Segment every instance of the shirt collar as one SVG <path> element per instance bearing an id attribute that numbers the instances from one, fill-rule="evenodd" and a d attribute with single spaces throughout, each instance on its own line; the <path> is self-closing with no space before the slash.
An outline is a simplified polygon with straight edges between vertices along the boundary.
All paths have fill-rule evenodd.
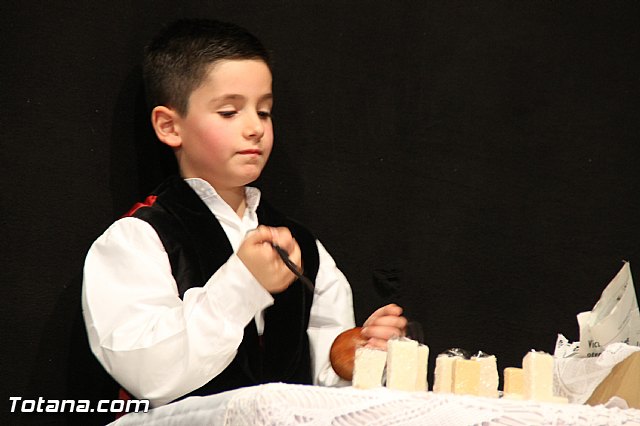
<path id="1" fill-rule="evenodd" d="M 228 214 L 230 210 L 235 215 L 231 208 L 218 194 L 211 184 L 205 180 L 200 178 L 187 178 L 185 181 L 211 210 L 216 216 Z M 258 188 L 246 186 L 245 189 L 245 195 L 246 209 L 253 214 L 255 213 L 260 201 L 261 193 Z"/>

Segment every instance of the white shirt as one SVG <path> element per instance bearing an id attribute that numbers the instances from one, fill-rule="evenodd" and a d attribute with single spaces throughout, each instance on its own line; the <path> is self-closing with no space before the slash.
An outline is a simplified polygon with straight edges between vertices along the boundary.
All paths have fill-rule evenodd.
<path id="1" fill-rule="evenodd" d="M 186 179 L 187 183 L 193 188 L 219 221 L 235 252 L 203 286 L 191 288 L 180 299 L 167 254 L 155 230 L 145 221 L 132 217 L 122 218 L 109 227 L 92 245 L 85 260 L 82 298 L 83 312 L 91 349 L 107 371 L 126 389 L 137 398 L 150 400 L 152 406 L 163 405 L 202 386 L 223 371 L 233 359 L 242 340 L 245 326 L 254 319 L 260 333 L 263 328 L 263 310 L 273 304 L 273 297 L 257 281 L 235 254 L 246 233 L 259 225 L 256 211 L 260 198 L 259 189 L 247 187 L 245 191 L 247 206 L 242 219 L 223 201 L 206 181 L 199 179 Z M 341 332 L 355 326 L 351 289 L 346 279 L 321 243 L 316 241 L 320 258 L 308 330 L 314 384 L 336 386 L 349 384 L 337 376 L 330 365 L 329 352 L 334 339 Z"/>

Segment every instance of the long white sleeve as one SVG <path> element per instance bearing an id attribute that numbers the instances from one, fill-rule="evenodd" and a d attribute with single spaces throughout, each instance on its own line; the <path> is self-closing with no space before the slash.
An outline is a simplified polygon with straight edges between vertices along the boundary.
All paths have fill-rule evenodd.
<path id="1" fill-rule="evenodd" d="M 205 286 L 193 288 L 186 292 L 182 301 L 179 297 L 166 252 L 153 228 L 145 222 L 135 218 L 124 218 L 113 224 L 91 247 L 85 262 L 83 290 L 83 311 L 92 350 L 107 370 L 120 384 L 137 397 L 151 400 L 153 406 L 162 405 L 203 385 L 222 371 L 231 362 L 242 339 L 244 328 L 259 312 L 273 303 L 273 298 L 255 279 L 235 254 L 212 276 Z"/>
<path id="2" fill-rule="evenodd" d="M 316 279 L 316 284 L 314 294 L 314 301 L 311 309 L 309 326 L 307 332 L 310 342 L 313 370 L 314 384 L 329 386 L 345 386 L 351 383 L 340 378 L 331 367 L 329 359 L 329 354 L 332 343 L 341 332 L 354 327 L 355 323 L 351 289 L 346 279 L 322 244 L 317 240 L 320 261 L 320 265 Z"/>

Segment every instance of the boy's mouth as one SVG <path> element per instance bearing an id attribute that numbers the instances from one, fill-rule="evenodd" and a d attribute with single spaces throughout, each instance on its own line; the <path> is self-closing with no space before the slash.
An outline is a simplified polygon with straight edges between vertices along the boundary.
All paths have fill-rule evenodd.
<path id="1" fill-rule="evenodd" d="M 262 151 L 258 149 L 246 149 L 248 150 L 243 150 L 238 152 L 238 154 L 245 155 L 261 155 L 262 153 Z"/>

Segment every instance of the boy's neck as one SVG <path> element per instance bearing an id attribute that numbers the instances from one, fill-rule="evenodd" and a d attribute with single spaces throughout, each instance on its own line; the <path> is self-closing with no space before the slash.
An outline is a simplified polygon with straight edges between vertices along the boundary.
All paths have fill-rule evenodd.
<path id="1" fill-rule="evenodd" d="M 215 188 L 217 193 L 233 210 L 241 219 L 243 217 L 246 206 L 245 189 L 243 186 L 238 188 L 233 188 L 227 189 L 219 188 Z"/>

